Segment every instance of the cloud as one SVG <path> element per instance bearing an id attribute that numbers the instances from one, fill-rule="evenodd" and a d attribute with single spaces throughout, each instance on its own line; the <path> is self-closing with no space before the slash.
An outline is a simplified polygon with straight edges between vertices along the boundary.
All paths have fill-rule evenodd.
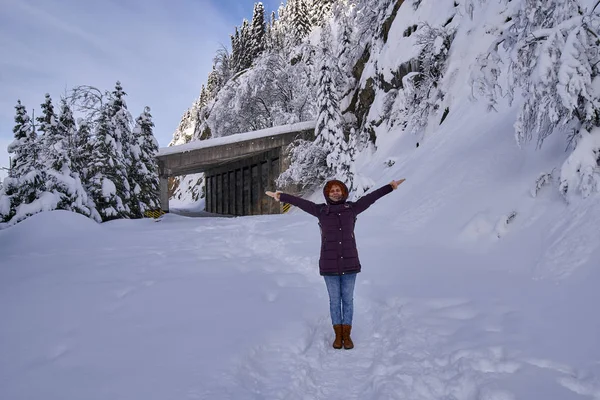
<path id="1" fill-rule="evenodd" d="M 116 81 L 120 80 L 128 95 L 127 102 L 131 113 L 136 117 L 146 104 L 151 107 L 156 127 L 155 134 L 161 146 L 168 144 L 181 116 L 199 94 L 200 88 L 212 66 L 212 57 L 221 43 L 227 44 L 234 23 L 213 2 L 193 0 L 105 0 L 97 2 L 74 0 L 0 0 L 2 12 L 0 16 L 0 141 L 12 138 L 14 106 L 19 98 L 30 111 L 35 107 L 37 115 L 45 93 L 50 93 L 56 104 L 67 88 L 82 84 L 95 86 L 103 90 L 112 90 Z M 248 13 L 250 18 L 252 9 L 250 4 Z"/>

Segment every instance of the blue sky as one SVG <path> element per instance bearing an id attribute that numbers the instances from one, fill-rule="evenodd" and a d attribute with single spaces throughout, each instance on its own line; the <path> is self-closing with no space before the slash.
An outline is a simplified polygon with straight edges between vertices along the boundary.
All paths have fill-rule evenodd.
<path id="1" fill-rule="evenodd" d="M 104 0 L 100 1 L 80 0 L 0 0 L 0 103 L 0 166 L 8 166 L 6 147 L 13 139 L 14 107 L 19 98 L 31 113 L 31 109 L 38 113 L 45 94 L 49 92 L 56 104 L 65 90 L 78 85 L 92 85 L 104 90 L 112 90 L 118 79 L 128 94 L 127 103 L 130 111 L 136 118 L 147 104 L 151 107 L 155 125 L 155 134 L 161 147 L 166 146 L 178 124 L 181 116 L 197 97 L 212 65 L 212 58 L 221 44 L 229 46 L 229 36 L 236 25 L 240 25 L 243 17 L 251 20 L 254 0 Z M 268 13 L 277 8 L 281 1 L 262 1 Z"/>

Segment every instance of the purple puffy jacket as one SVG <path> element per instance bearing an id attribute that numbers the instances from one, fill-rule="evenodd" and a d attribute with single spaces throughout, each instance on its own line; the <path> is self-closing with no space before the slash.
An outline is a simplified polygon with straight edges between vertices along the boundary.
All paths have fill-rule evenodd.
<path id="1" fill-rule="evenodd" d="M 327 204 L 316 204 L 310 201 L 284 193 L 280 193 L 280 201 L 291 204 L 318 218 L 321 229 L 321 249 L 319 265 L 321 275 L 340 275 L 360 272 L 361 268 L 355 239 L 354 230 L 357 215 L 364 211 L 381 197 L 393 191 L 392 186 L 388 184 L 362 197 L 355 202 L 346 202 L 348 189 L 342 182 L 336 181 L 335 184 L 342 186 L 345 197 L 342 201 L 333 203 L 323 189 Z"/>

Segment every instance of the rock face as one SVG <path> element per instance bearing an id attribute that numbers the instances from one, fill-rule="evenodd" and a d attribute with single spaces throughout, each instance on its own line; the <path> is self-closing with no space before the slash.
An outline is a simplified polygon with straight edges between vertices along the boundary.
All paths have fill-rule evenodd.
<path id="1" fill-rule="evenodd" d="M 368 121 L 367 118 L 376 95 L 376 89 L 381 88 L 387 93 L 391 90 L 403 88 L 402 79 L 409 73 L 419 71 L 419 60 L 415 58 L 401 64 L 396 71 L 392 71 L 392 79 L 388 82 L 381 73 L 377 73 L 373 76 L 367 77 L 363 76 L 367 63 L 377 61 L 371 59 L 378 56 L 372 53 L 372 49 L 368 45 L 364 50 L 362 55 L 352 69 L 352 74 L 357 82 L 364 80 L 364 85 L 357 88 L 354 93 L 348 107 L 344 112 L 353 114 L 359 128 L 368 131 L 371 141 L 375 142 L 375 134 L 370 125 L 379 125 L 382 121 Z M 386 18 L 381 27 L 379 36 L 384 44 L 387 42 L 390 30 L 400 8 L 405 0 L 397 0 L 390 15 Z M 405 36 L 409 36 L 418 28 L 415 24 L 405 31 Z"/>
<path id="2" fill-rule="evenodd" d="M 398 11 L 400 7 L 404 2 L 404 0 L 397 0 L 392 11 L 391 15 L 386 19 L 382 25 L 381 32 L 382 37 L 384 43 L 387 42 L 390 29 L 396 17 Z"/>
<path id="3" fill-rule="evenodd" d="M 187 143 L 194 139 L 194 135 L 200 124 L 200 114 L 201 108 L 200 99 L 197 99 L 189 109 L 185 111 L 177 128 L 173 134 L 173 139 L 169 145 L 178 145 Z"/>

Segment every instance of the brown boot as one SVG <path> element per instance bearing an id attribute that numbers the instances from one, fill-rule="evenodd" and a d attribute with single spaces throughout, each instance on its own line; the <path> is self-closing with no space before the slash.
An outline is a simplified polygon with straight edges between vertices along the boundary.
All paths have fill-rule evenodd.
<path id="1" fill-rule="evenodd" d="M 355 346 L 354 345 L 350 336 L 352 326 L 350 325 L 342 325 L 342 337 L 343 345 L 345 349 L 351 349 Z"/>
<path id="2" fill-rule="evenodd" d="M 333 343 L 333 348 L 337 349 L 341 349 L 342 347 L 342 326 L 341 324 L 339 325 L 333 325 L 333 327 L 335 334 L 335 339 Z"/>

